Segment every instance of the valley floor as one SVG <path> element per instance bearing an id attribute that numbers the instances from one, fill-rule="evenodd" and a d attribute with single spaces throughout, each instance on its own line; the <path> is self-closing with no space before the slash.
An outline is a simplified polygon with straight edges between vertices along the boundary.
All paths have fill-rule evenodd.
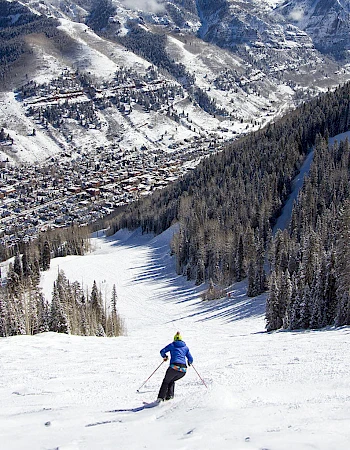
<path id="1" fill-rule="evenodd" d="M 95 279 L 108 300 L 114 283 L 118 294 L 118 309 L 125 321 L 127 332 L 125 336 L 114 338 L 81 337 L 46 333 L 39 335 L 2 338 L 0 342 L 0 443 L 3 450 L 150 449 L 203 450 L 254 450 L 348 450 L 350 440 L 350 386 L 349 328 L 312 331 L 266 333 L 264 318 L 265 296 L 248 300 L 243 284 L 233 287 L 233 298 L 212 302 L 201 302 L 199 289 L 175 274 L 173 259 L 168 254 L 172 229 L 157 238 L 122 232 L 111 238 L 97 237 L 93 239 L 94 251 L 89 255 L 54 259 L 41 283 L 48 299 L 59 268 L 72 281 L 77 281 L 90 289 Z M 194 357 L 194 366 L 207 384 L 206 388 L 193 368 L 176 384 L 175 399 L 158 407 L 136 412 L 131 410 L 156 398 L 167 364 L 163 364 L 145 386 L 136 391 L 161 362 L 159 350 L 171 341 L 176 330 L 180 330 Z M 107 412 L 115 409 L 126 409 L 120 412 Z"/>

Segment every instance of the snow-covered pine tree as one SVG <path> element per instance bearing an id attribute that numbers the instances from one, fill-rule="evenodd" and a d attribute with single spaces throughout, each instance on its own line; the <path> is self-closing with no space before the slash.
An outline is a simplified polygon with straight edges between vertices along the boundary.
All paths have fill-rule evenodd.
<path id="1" fill-rule="evenodd" d="M 343 292 L 341 297 L 338 301 L 337 316 L 336 314 L 335 322 L 336 326 L 350 325 L 350 294 L 347 292 Z"/>
<path id="2" fill-rule="evenodd" d="M 29 255 L 28 250 L 28 246 L 26 243 L 23 247 L 22 262 L 23 275 L 24 279 L 28 279 L 31 275 L 31 267 Z"/>
<path id="3" fill-rule="evenodd" d="M 337 293 L 338 303 L 336 317 L 336 326 L 350 325 L 350 243 L 350 201 L 348 200 L 344 205 L 340 213 L 339 230 L 339 235 L 337 243 L 336 254 Z"/>
<path id="4" fill-rule="evenodd" d="M 37 291 L 37 307 L 38 325 L 37 333 L 41 333 L 49 331 L 49 307 L 48 303 L 45 299 L 41 291 Z"/>
<path id="5" fill-rule="evenodd" d="M 49 325 L 50 331 L 69 334 L 69 327 L 67 318 L 64 307 L 61 301 L 58 287 L 57 286 L 57 281 L 54 283 L 51 303 L 50 312 L 50 318 Z"/>
<path id="6" fill-rule="evenodd" d="M 22 335 L 26 334 L 26 320 L 24 303 L 23 298 L 23 292 L 21 291 L 15 296 L 9 297 L 10 308 L 9 311 L 11 311 L 11 316 L 10 327 L 11 327 L 9 335 Z"/>
<path id="7" fill-rule="evenodd" d="M 50 245 L 47 239 L 45 242 L 44 242 L 41 254 L 41 266 L 43 271 L 45 271 L 49 269 L 50 268 L 51 254 Z"/>
<path id="8" fill-rule="evenodd" d="M 74 283 L 69 283 L 70 293 L 68 313 L 69 320 L 71 333 L 77 335 L 85 335 L 83 328 L 83 316 L 82 318 L 83 311 L 81 301 L 83 294 L 82 289 L 80 285 L 77 281 L 72 282 Z"/>
<path id="9" fill-rule="evenodd" d="M 279 289 L 279 293 L 278 297 L 279 303 L 279 311 L 278 313 L 280 323 L 281 321 L 280 327 L 284 327 L 284 322 L 287 311 L 291 302 L 292 296 L 292 283 L 288 268 L 281 275 L 278 279 L 280 288 Z"/>
<path id="10" fill-rule="evenodd" d="M 247 290 L 247 295 L 250 297 L 254 297 L 258 295 L 259 293 L 256 283 L 257 279 L 256 278 L 256 266 L 253 261 L 250 261 L 248 265 L 247 278 L 248 283 Z"/>
<path id="11" fill-rule="evenodd" d="M 117 310 L 117 300 L 118 298 L 116 289 L 116 285 L 114 283 L 112 289 L 111 302 L 111 306 L 112 312 L 116 312 Z"/>
<path id="12" fill-rule="evenodd" d="M 334 325 L 336 315 L 337 305 L 337 294 L 336 281 L 337 277 L 335 268 L 336 260 L 335 251 L 332 249 L 327 259 L 326 275 L 325 284 L 325 290 L 324 294 L 325 300 L 325 325 Z"/>
<path id="13" fill-rule="evenodd" d="M 87 309 L 88 307 L 83 289 L 82 290 L 82 291 L 80 299 L 80 307 L 81 327 L 82 335 L 86 336 L 90 335 L 90 331 L 88 317 L 87 318 L 88 313 Z"/>
<path id="14" fill-rule="evenodd" d="M 305 329 L 309 328 L 311 317 L 312 302 L 311 299 L 311 289 L 307 283 L 302 291 L 302 295 L 299 314 L 300 314 L 299 324 L 298 328 Z"/>
<path id="15" fill-rule="evenodd" d="M 286 315 L 284 323 L 285 323 L 284 327 L 288 329 L 299 329 L 301 325 L 300 326 L 300 322 L 302 299 L 298 285 L 297 278 L 296 276 L 293 276 L 292 281 L 292 291 L 291 300 L 289 306 L 286 311 Z"/>
<path id="16" fill-rule="evenodd" d="M 97 336 L 103 336 L 105 333 L 104 329 L 105 321 L 105 317 L 103 308 L 102 293 L 98 290 L 96 281 L 94 280 L 90 296 L 91 315 L 92 325 L 92 329 L 94 329 Z"/>
<path id="17" fill-rule="evenodd" d="M 244 249 L 243 238 L 241 234 L 239 237 L 239 241 L 237 250 L 236 261 L 236 277 L 237 281 L 241 281 L 245 277 L 244 260 Z"/>
<path id="18" fill-rule="evenodd" d="M 23 300 L 25 315 L 25 320 L 26 334 L 30 334 L 30 335 L 38 333 L 38 317 L 37 313 L 36 292 L 31 283 L 26 283 L 26 288 L 23 293 Z"/>
<path id="19" fill-rule="evenodd" d="M 124 329 L 124 326 L 123 321 L 118 313 L 117 308 L 117 300 L 118 298 L 115 284 L 114 284 L 112 289 L 111 302 L 111 313 L 107 319 L 107 328 L 106 332 L 107 336 L 117 336 L 121 335 Z"/>
<path id="20" fill-rule="evenodd" d="M 313 284 L 315 275 L 319 269 L 319 263 L 320 245 L 319 238 L 315 232 L 311 229 L 307 229 L 304 235 L 304 239 L 302 245 L 302 257 L 300 271 L 300 285 L 303 289 L 307 284 L 310 288 Z"/>
<path id="21" fill-rule="evenodd" d="M 266 328 L 268 332 L 276 330 L 282 327 L 283 322 L 279 314 L 280 310 L 279 299 L 279 289 L 277 283 L 277 278 L 276 273 L 277 272 L 273 271 L 270 277 L 270 284 L 269 295 L 267 299 L 265 319 L 266 319 Z"/>
<path id="22" fill-rule="evenodd" d="M 310 321 L 310 328 L 316 329 L 322 327 L 326 325 L 326 320 L 327 308 L 325 296 L 326 291 L 327 275 L 327 259 L 325 254 L 321 263 L 320 271 L 318 275 L 312 290 L 311 295 L 311 303 L 310 308 L 311 312 Z"/>
<path id="23" fill-rule="evenodd" d="M 17 295 L 20 290 L 19 282 L 19 278 L 18 274 L 14 271 L 13 265 L 11 262 L 8 267 L 7 278 L 7 284 L 6 289 L 10 296 L 11 295 Z"/>

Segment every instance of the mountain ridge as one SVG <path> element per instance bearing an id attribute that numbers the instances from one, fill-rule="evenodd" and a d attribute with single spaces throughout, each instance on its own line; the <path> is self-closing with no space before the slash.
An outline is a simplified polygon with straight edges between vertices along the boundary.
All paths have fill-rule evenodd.
<path id="1" fill-rule="evenodd" d="M 214 3 L 206 1 L 137 2 L 132 10 L 130 2 L 114 1 L 95 2 L 87 0 L 72 2 L 53 0 L 39 3 L 30 0 L 20 3 L 2 1 L 2 33 L 8 32 L 3 24 L 10 24 L 14 33 L 24 32 L 22 42 L 17 35 L 14 45 L 24 50 L 14 67 L 4 65 L 11 88 L 3 86 L 2 100 L 6 106 L 0 112 L 0 125 L 13 139 L 13 146 L 0 146 L 2 160 L 8 158 L 15 163 L 39 160 L 57 154 L 63 149 L 72 152 L 77 148 L 116 144 L 113 134 L 106 130 L 118 129 L 119 146 L 130 149 L 146 146 L 154 152 L 167 152 L 174 146 L 181 152 L 186 154 L 187 140 L 194 144 L 205 135 L 212 141 L 228 141 L 248 132 L 258 129 L 286 111 L 320 92 L 333 88 L 349 79 L 350 73 L 346 60 L 335 61 L 333 57 L 316 49 L 307 25 L 299 27 L 287 19 L 296 8 L 305 8 L 310 4 L 306 0 L 283 3 L 274 0 L 243 2 L 221 0 Z M 86 73 L 90 79 L 89 96 L 101 123 L 107 124 L 93 132 L 63 118 L 60 125 L 44 127 L 28 113 L 28 106 L 20 100 L 16 92 L 29 81 L 49 83 L 66 71 Z M 170 102 L 153 96 L 146 103 L 152 105 L 151 109 L 138 108 L 135 96 L 145 95 L 145 87 L 127 93 L 119 112 L 107 103 L 102 109 L 99 105 L 100 100 L 90 94 L 96 89 L 102 92 L 118 70 L 134 68 L 141 74 L 146 74 L 149 66 L 155 66 L 163 80 L 182 89 L 182 94 Z M 57 21 L 60 26 L 45 30 L 46 37 L 15 26 L 25 7 L 32 15 Z M 345 17 L 349 2 L 332 2 L 333 10 Z M 4 9 L 21 7 L 21 14 L 11 13 L 7 19 Z M 37 138 L 27 139 L 35 127 Z M 63 109 L 61 104 L 52 100 L 50 105 Z M 318 14 L 326 5 L 318 1 Z M 340 49 L 346 55 L 348 41 Z M 152 8 L 138 9 L 147 3 Z"/>

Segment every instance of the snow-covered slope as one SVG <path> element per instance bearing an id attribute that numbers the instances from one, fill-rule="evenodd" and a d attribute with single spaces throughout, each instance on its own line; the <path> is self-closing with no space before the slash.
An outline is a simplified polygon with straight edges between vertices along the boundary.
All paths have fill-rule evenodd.
<path id="1" fill-rule="evenodd" d="M 197 3 L 199 14 L 202 19 L 201 35 L 205 38 L 227 47 L 234 47 L 241 44 L 255 45 L 259 42 L 262 47 L 268 47 L 277 49 L 297 47 L 301 48 L 305 46 L 310 47 L 314 46 L 323 52 L 343 57 L 345 52 L 349 50 L 350 5 L 349 0 L 293 0 L 289 1 L 279 0 L 221 0 L 214 3 L 206 0 L 199 0 Z"/>
<path id="2" fill-rule="evenodd" d="M 235 1 L 221 0 L 213 3 L 206 0 L 195 1 L 113 1 L 114 15 L 107 17 L 107 28 L 99 28 L 97 18 L 107 4 L 82 0 L 75 2 L 48 0 L 41 2 L 26 0 L 20 3 L 29 7 L 33 13 L 54 17 L 60 21 L 59 29 L 72 39 L 71 48 L 61 51 L 41 34 L 29 34 L 24 41 L 32 53 L 25 71 L 18 70 L 11 90 L 0 93 L 0 125 L 14 140 L 12 145 L 0 145 L 0 158 L 15 161 L 40 161 L 63 150 L 73 152 L 77 149 L 89 150 L 100 146 L 121 148 L 129 151 L 146 147 L 153 153 L 164 152 L 177 148 L 180 154 L 185 153 L 190 145 L 197 146 L 197 141 L 203 137 L 213 141 L 234 139 L 237 135 L 257 129 L 303 100 L 349 79 L 350 73 L 345 59 L 337 62 L 317 50 L 313 36 L 308 33 L 310 22 L 299 20 L 290 12 L 302 6 L 307 9 L 306 0 L 284 3 L 274 0 Z M 191 89 L 183 85 L 183 80 L 162 69 L 158 81 L 167 85 L 174 84 L 184 91 L 162 103 L 161 108 L 149 110 L 136 103 L 140 92 L 156 88 L 148 85 L 132 91 L 127 84 L 126 111 L 108 103 L 101 106 L 101 98 L 106 98 L 110 93 L 106 88 L 114 79 L 114 73 L 122 68 L 144 76 L 152 63 L 143 55 L 137 55 L 116 41 L 116 35 L 125 36 L 130 29 L 131 23 L 150 33 L 166 36 L 166 51 L 171 61 L 183 67 L 187 74 L 195 80 Z M 39 105 L 37 96 L 23 100 L 16 90 L 30 81 L 42 86 L 66 73 L 74 81 L 76 72 L 88 74 L 101 95 L 94 97 L 86 93 L 74 100 L 76 105 L 91 102 L 96 110 L 96 126 L 88 126 L 67 119 L 67 111 L 63 111 L 61 121 L 44 125 L 37 115 L 30 113 L 30 106 L 61 108 L 66 99 L 46 98 Z M 339 2 L 346 26 L 347 1 Z M 0 18 L 15 23 L 21 18 L 21 14 Z M 193 92 L 197 89 L 201 89 L 201 96 L 207 96 L 207 100 L 200 102 Z M 324 32 L 319 37 L 322 42 L 336 42 Z M 338 38 L 338 43 L 346 52 L 348 36 L 343 43 Z M 215 102 L 216 107 L 214 111 L 204 105 L 210 101 Z M 88 16 L 95 7 L 95 22 Z M 30 136 L 35 127 L 36 136 Z M 327 10 L 323 20 L 328 18 Z"/>
<path id="3" fill-rule="evenodd" d="M 264 332 L 264 296 L 251 299 L 245 298 L 243 285 L 232 286 L 233 297 L 224 301 L 200 302 L 198 289 L 175 274 L 173 262 L 168 253 L 172 229 L 157 238 L 122 232 L 111 238 L 98 237 L 93 240 L 94 250 L 90 255 L 53 260 L 51 269 L 44 277 L 42 284 L 45 294 L 49 295 L 58 269 L 64 270 L 69 279 L 91 287 L 94 278 L 109 299 L 113 283 L 117 285 L 118 307 L 126 323 L 128 335 L 116 338 L 78 337 L 49 333 L 32 337 L 22 336 L 0 339 L 1 447 L 7 450 L 43 449 L 78 450 L 123 449 L 127 450 L 160 449 L 281 450 L 347 450 L 350 439 L 350 409 L 348 385 L 350 381 L 349 328 L 316 331 L 284 332 L 268 334 Z M 159 350 L 170 341 L 178 329 L 194 355 L 194 366 L 209 388 L 203 384 L 193 368 L 177 383 L 174 400 L 156 408 L 133 412 L 144 401 L 151 401 L 156 397 L 167 364 L 162 365 L 145 386 L 137 390 L 161 362 Z M 124 409 L 118 413 L 106 411 Z"/>
<path id="4" fill-rule="evenodd" d="M 299 28 L 307 33 L 312 39 L 316 47 L 322 51 L 337 54 L 341 54 L 345 51 L 350 49 L 349 35 L 350 29 L 350 0 L 297 0 L 299 1 L 284 2 L 277 7 L 277 11 L 284 15 L 288 21 L 292 22 Z"/>

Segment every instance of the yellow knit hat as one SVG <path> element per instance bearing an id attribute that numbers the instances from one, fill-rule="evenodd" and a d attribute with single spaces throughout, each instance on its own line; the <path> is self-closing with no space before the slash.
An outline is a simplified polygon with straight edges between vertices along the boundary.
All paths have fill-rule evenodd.
<path id="1" fill-rule="evenodd" d="M 174 339 L 174 341 L 182 341 L 182 337 L 179 331 L 175 334 Z"/>

